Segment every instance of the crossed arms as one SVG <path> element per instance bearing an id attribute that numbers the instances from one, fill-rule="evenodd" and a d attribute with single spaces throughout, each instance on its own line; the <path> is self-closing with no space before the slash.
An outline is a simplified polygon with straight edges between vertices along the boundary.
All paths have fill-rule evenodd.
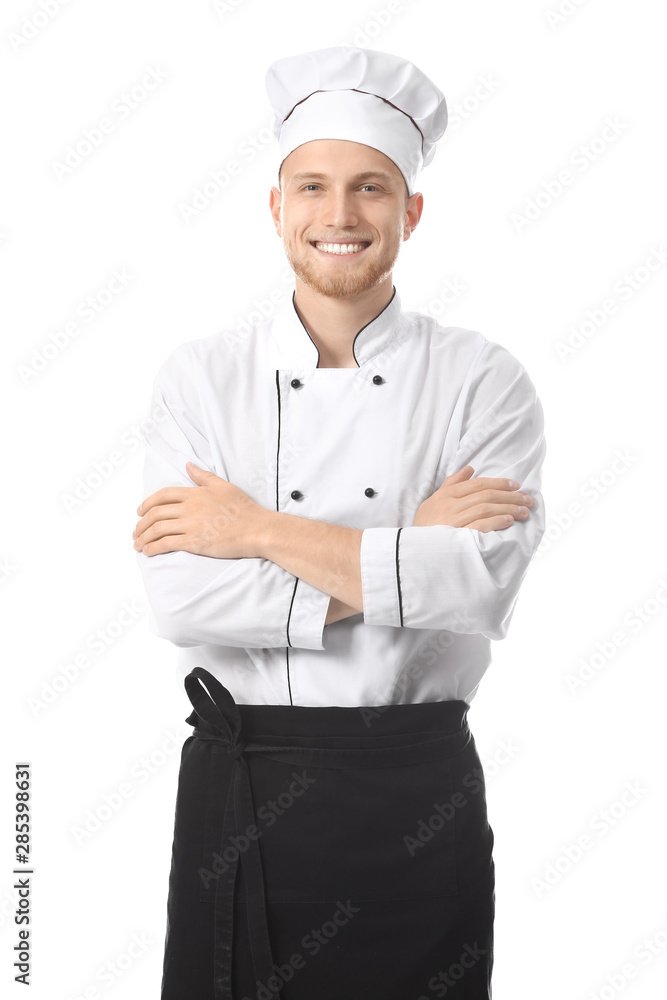
<path id="1" fill-rule="evenodd" d="M 544 530 L 544 514 L 539 489 L 545 448 L 542 409 L 526 371 L 511 371 L 512 379 L 489 407 L 487 397 L 470 416 L 459 443 L 454 474 L 418 507 L 412 526 L 357 529 L 263 508 L 236 486 L 206 469 L 215 466 L 197 409 L 198 397 L 173 399 L 168 381 L 155 380 L 154 397 L 168 416 L 145 437 L 144 501 L 137 512 L 137 555 L 153 614 L 153 631 L 181 647 L 209 643 L 249 647 L 292 646 L 325 649 L 325 625 L 362 613 L 366 624 L 439 629 L 504 638 L 520 585 Z M 529 514 L 520 515 L 517 507 L 527 490 L 535 503 Z M 507 512 L 515 519 L 509 522 L 501 520 Z"/>
<path id="2" fill-rule="evenodd" d="M 189 488 L 169 487 L 163 488 L 144 500 L 136 512 L 142 514 L 133 534 L 135 548 L 150 556 L 178 550 L 220 558 L 265 558 L 331 596 L 325 625 L 364 611 L 360 556 L 363 530 L 266 509 L 257 504 L 245 493 L 225 480 L 188 462 L 189 475 L 197 485 Z M 412 523 L 420 525 L 440 524 L 486 531 L 507 529 L 514 520 L 527 518 L 534 500 L 530 495 L 513 491 L 511 479 L 471 478 L 472 466 L 453 474 L 418 510 Z"/>

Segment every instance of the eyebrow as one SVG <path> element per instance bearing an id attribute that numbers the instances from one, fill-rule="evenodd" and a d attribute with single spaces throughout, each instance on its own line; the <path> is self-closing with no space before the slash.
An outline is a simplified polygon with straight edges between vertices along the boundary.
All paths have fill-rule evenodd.
<path id="1" fill-rule="evenodd" d="M 351 179 L 356 182 L 368 179 L 379 179 L 389 183 L 393 183 L 393 179 L 389 174 L 382 171 L 373 170 L 375 171 L 367 171 L 356 175 Z M 328 179 L 329 175 L 317 172 L 298 172 L 293 175 L 290 181 L 292 183 L 307 179 L 311 179 L 324 180 Z"/>

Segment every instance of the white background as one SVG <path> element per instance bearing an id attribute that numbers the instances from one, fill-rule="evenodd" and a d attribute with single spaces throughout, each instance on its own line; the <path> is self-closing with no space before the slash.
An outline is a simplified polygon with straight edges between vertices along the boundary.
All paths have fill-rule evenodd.
<path id="1" fill-rule="evenodd" d="M 444 325 L 467 326 L 508 347 L 528 369 L 544 406 L 548 449 L 543 485 L 548 530 L 526 578 L 508 637 L 493 645 L 494 659 L 469 716 L 487 775 L 489 819 L 496 835 L 497 901 L 494 1000 L 651 1000 L 664 994 L 667 966 L 664 769 L 666 552 L 664 538 L 664 300 L 667 240 L 664 193 L 665 63 L 659 5 L 643 0 L 465 2 L 337 0 L 335 4 L 241 0 L 227 4 L 124 0 L 49 2 L 5 0 L 0 15 L 1 169 L 0 270 L 4 362 L 0 374 L 4 467 L 0 605 L 4 619 L 0 858 L 0 981 L 10 997 L 27 995 L 13 983 L 14 908 L 13 775 L 15 761 L 31 762 L 34 869 L 32 901 L 33 998 L 158 997 L 178 761 L 191 703 L 174 681 L 177 649 L 147 630 L 148 611 L 131 539 L 141 494 L 142 450 L 136 437 L 159 363 L 182 341 L 235 327 L 284 283 L 287 264 L 267 208 L 278 165 L 263 77 L 272 60 L 301 51 L 345 43 L 401 54 L 425 71 L 447 96 L 451 125 L 418 183 L 425 201 L 421 223 L 393 272 L 405 309 L 432 313 Z M 182 209 L 232 159 L 243 168 L 187 222 Z M 107 116 L 114 128 L 76 165 L 57 173 L 68 152 Z M 75 834 L 124 782 L 133 794 L 82 840 Z M 124 118 L 113 108 L 152 70 L 165 75 Z M 132 278 L 107 304 L 104 292 L 116 268 Z M 77 310 L 89 295 L 100 309 L 90 323 Z M 125 962 L 134 935 L 149 942 L 138 958 Z M 567 684 L 592 658 L 596 664 L 575 691 Z M 122 977 L 101 982 L 99 969 L 120 962 Z M 586 834 L 589 846 L 575 863 L 565 855 Z M 93 475 L 114 451 L 120 458 L 106 477 Z M 83 653 L 88 663 L 63 681 L 65 667 Z M 88 644 L 98 629 L 107 637 L 98 651 Z M 573 182 L 557 190 L 558 175 L 568 168 Z M 53 342 L 74 321 L 79 333 Z M 451 282 L 465 289 L 448 305 Z M 140 609 L 130 621 L 122 606 Z"/>

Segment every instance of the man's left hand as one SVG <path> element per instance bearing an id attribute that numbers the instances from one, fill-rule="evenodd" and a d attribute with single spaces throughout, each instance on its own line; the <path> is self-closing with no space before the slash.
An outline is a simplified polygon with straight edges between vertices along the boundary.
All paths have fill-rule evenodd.
<path id="1" fill-rule="evenodd" d="M 186 467 L 189 477 L 198 485 L 191 487 L 164 487 L 145 499 L 136 512 L 141 515 L 133 534 L 135 548 L 147 555 L 152 555 L 180 550 L 218 558 L 251 558 L 260 556 L 261 535 L 270 511 L 258 504 L 239 488 L 209 471 L 187 462 Z"/>

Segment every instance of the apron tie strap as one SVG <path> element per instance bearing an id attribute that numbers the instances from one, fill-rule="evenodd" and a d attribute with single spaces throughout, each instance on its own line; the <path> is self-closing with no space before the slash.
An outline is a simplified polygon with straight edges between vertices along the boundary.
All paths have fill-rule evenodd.
<path id="1" fill-rule="evenodd" d="M 254 825 L 255 817 L 248 767 L 243 755 L 247 744 L 240 739 L 241 721 L 237 706 L 230 694 L 210 672 L 196 666 L 184 680 L 187 693 L 198 715 L 218 731 L 216 735 L 200 730 L 195 730 L 196 737 L 221 745 L 212 748 L 208 801 L 215 814 L 220 812 L 216 797 L 224 779 L 223 752 L 233 760 L 233 772 L 222 824 L 221 854 L 230 837 L 238 837 L 242 831 Z M 269 990 L 268 983 L 274 972 L 267 922 L 263 875 L 258 840 L 250 838 L 248 849 L 241 857 L 246 880 L 248 920 L 253 964 L 256 978 Z M 215 894 L 214 985 L 214 1000 L 232 1000 L 231 983 L 234 893 L 239 855 L 237 850 L 225 873 L 218 874 Z M 209 816 L 206 843 L 211 844 L 210 834 L 220 830 L 219 820 Z M 199 680 L 204 680 L 210 691 L 210 695 L 204 691 Z"/>

